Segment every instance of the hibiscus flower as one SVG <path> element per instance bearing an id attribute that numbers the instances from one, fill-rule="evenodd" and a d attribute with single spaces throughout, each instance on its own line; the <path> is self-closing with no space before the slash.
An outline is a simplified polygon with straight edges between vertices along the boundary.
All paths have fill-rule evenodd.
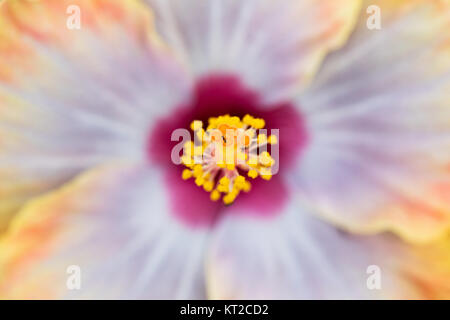
<path id="1" fill-rule="evenodd" d="M 450 218 L 450 4 L 442 0 L 376 0 L 381 13 L 381 29 L 369 29 L 367 8 L 374 3 L 360 0 L 70 0 L 5 0 L 0 7 L 0 223 L 0 298 L 70 298 L 119 299 L 164 298 L 213 299 L 450 298 L 450 258 L 447 234 Z M 215 154 L 233 142 L 226 131 L 250 133 L 241 150 L 224 165 L 206 156 L 195 162 L 196 157 L 214 149 Z M 173 133 L 180 129 L 205 138 L 201 144 L 181 141 Z M 68 287 L 68 272 L 74 266 L 80 269 L 80 288 Z M 254 144 L 268 148 L 250 164 Z"/>

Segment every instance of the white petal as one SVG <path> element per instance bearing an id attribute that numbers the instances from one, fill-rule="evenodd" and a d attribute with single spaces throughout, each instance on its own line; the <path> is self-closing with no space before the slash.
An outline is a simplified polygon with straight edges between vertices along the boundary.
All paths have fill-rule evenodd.
<path id="1" fill-rule="evenodd" d="M 134 1 L 119 3 L 97 0 L 79 0 L 75 1 L 11 1 L 3 4 L 0 10 L 0 42 L 4 43 L 0 50 L 0 226 L 23 202 L 64 182 L 83 170 L 112 159 L 144 159 L 147 140 L 153 123 L 158 116 L 167 112 L 181 101 L 187 93 L 189 87 L 182 71 L 158 45 L 147 37 L 152 31 L 148 9 Z M 71 30 L 66 27 L 66 8 L 70 5 L 79 5 L 82 16 L 81 29 Z M 118 11 L 122 14 L 114 15 Z"/>
<path id="2" fill-rule="evenodd" d="M 203 262 L 208 229 L 190 229 L 178 223 L 168 209 L 168 198 L 164 191 L 164 183 L 159 174 L 148 168 L 115 165 L 93 170 L 62 189 L 32 202 L 16 217 L 11 227 L 0 242 L 0 298 L 62 299 L 105 299 L 180 298 L 199 299 L 205 297 Z M 75 290 L 66 284 L 72 277 L 66 271 L 69 266 L 77 266 L 81 269 L 80 290 Z"/>
<path id="3" fill-rule="evenodd" d="M 401 2 L 381 1 L 382 30 L 368 30 L 366 23 L 369 16 L 363 10 L 358 28 L 343 49 L 329 56 L 311 87 L 299 100 L 306 118 L 311 138 L 310 144 L 300 162 L 297 173 L 293 177 L 294 183 L 300 190 L 299 194 L 306 204 L 333 221 L 360 232 L 372 232 L 388 229 L 397 231 L 410 240 L 427 241 L 446 231 L 450 225 L 450 124 L 449 94 L 450 90 L 450 10 L 449 6 L 430 1 Z"/>
<path id="4" fill-rule="evenodd" d="M 450 277 L 447 269 L 438 276 L 434 269 L 426 265 L 432 262 L 415 255 L 415 249 L 405 245 L 397 238 L 391 235 L 366 236 L 357 236 L 345 233 L 318 219 L 301 208 L 297 201 L 292 201 L 277 219 L 268 219 L 244 218 L 238 215 L 228 215 L 213 237 L 207 264 L 207 283 L 209 297 L 216 299 L 400 299 L 435 298 L 442 294 L 443 288 L 448 288 Z M 431 292 L 436 295 L 430 297 Z"/>
<path id="5" fill-rule="evenodd" d="M 182 60 L 191 66 L 191 71 L 195 76 L 213 72 L 222 72 L 235 74 L 243 78 L 248 85 L 257 90 L 269 101 L 291 98 L 314 72 L 326 52 L 330 49 L 338 47 L 345 39 L 354 22 L 360 1 L 348 0 L 329 1 L 293 0 L 284 1 L 262 0 L 231 0 L 227 1 L 215 0 L 206 1 L 200 0 L 185 1 L 181 0 L 146 0 L 155 12 L 157 27 L 165 42 L 169 44 Z"/>

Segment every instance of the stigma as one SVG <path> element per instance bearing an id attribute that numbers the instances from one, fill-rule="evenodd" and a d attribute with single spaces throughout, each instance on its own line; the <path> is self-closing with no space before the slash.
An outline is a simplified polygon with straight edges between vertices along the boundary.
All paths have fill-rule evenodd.
<path id="1" fill-rule="evenodd" d="M 194 141 L 188 141 L 183 146 L 183 155 L 180 162 L 186 167 L 182 174 L 183 180 L 193 179 L 196 185 L 210 193 L 210 200 L 215 201 L 222 199 L 224 204 L 231 205 L 241 192 L 249 192 L 251 188 L 251 179 L 261 178 L 268 181 L 272 178 L 275 161 L 267 150 L 267 145 L 274 145 L 278 143 L 278 139 L 276 135 L 267 136 L 264 120 L 247 115 L 242 118 L 228 115 L 209 118 L 206 129 L 203 122 L 195 119 L 191 124 L 191 129 L 194 133 Z"/>

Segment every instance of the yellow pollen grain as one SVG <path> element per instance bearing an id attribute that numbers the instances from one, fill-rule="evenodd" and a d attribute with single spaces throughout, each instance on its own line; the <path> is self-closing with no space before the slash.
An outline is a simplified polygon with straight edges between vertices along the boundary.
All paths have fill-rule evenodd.
<path id="1" fill-rule="evenodd" d="M 191 178 L 193 175 L 192 171 L 188 169 L 184 169 L 186 170 L 183 170 L 182 177 L 183 180 L 187 180 Z"/>
<path id="2" fill-rule="evenodd" d="M 243 190 L 245 192 L 249 192 L 251 189 L 251 183 L 247 181 L 246 181 L 244 185 Z"/>
<path id="3" fill-rule="evenodd" d="M 264 166 L 272 166 L 274 164 L 274 160 L 273 159 L 267 151 L 265 152 L 263 152 L 260 156 L 260 163 Z"/>
<path id="4" fill-rule="evenodd" d="M 194 177 L 197 177 L 202 175 L 203 174 L 203 170 L 202 166 L 198 164 L 199 165 L 195 165 L 194 167 L 194 171 L 193 173 Z"/>
<path id="5" fill-rule="evenodd" d="M 230 182 L 229 178 L 227 177 L 222 177 L 219 182 L 221 185 L 228 186 Z"/>
<path id="6" fill-rule="evenodd" d="M 241 176 L 238 176 L 235 180 L 235 185 L 238 189 L 242 189 L 244 187 L 245 183 L 246 182 L 245 177 L 244 177 L 240 175 Z"/>
<path id="7" fill-rule="evenodd" d="M 257 171 L 252 169 L 252 170 L 249 171 L 248 174 L 249 177 L 254 179 L 258 177 L 258 173 Z"/>
<path id="8" fill-rule="evenodd" d="M 273 135 L 271 135 L 268 140 L 269 144 L 274 145 L 278 143 L 278 140 L 277 136 Z"/>
<path id="9" fill-rule="evenodd" d="M 218 201 L 220 199 L 221 195 L 219 191 L 215 190 L 211 192 L 210 199 L 213 201 Z"/>
<path id="10" fill-rule="evenodd" d="M 195 156 L 199 156 L 203 155 L 203 147 L 201 146 L 198 146 L 194 147 L 194 154 Z"/>
<path id="11" fill-rule="evenodd" d="M 192 122 L 190 128 L 194 131 L 200 130 L 203 126 L 203 125 L 202 121 L 196 120 Z"/>
<path id="12" fill-rule="evenodd" d="M 234 202 L 237 196 L 238 195 L 234 193 L 230 193 L 225 196 L 224 196 L 223 200 L 224 204 L 229 205 Z"/>
<path id="13" fill-rule="evenodd" d="M 270 169 L 268 168 L 261 168 L 260 171 L 261 178 L 263 178 L 265 180 L 270 180 L 272 178 L 272 174 Z"/>
<path id="14" fill-rule="evenodd" d="M 184 155 L 186 156 L 182 156 L 181 161 L 184 165 L 189 166 L 193 165 L 194 163 L 192 157 L 190 156 Z"/>
<path id="15" fill-rule="evenodd" d="M 253 122 L 252 126 L 257 129 L 261 129 L 264 128 L 265 124 L 265 121 L 262 119 L 255 119 Z"/>
<path id="16" fill-rule="evenodd" d="M 205 191 L 210 192 L 213 190 L 214 186 L 214 185 L 213 181 L 208 181 L 206 182 L 205 182 L 203 186 Z"/>
<path id="17" fill-rule="evenodd" d="M 198 140 L 203 141 L 205 138 L 205 133 L 204 129 L 200 129 L 196 131 L 196 135 L 198 139 Z"/>
<path id="18" fill-rule="evenodd" d="M 226 166 L 227 170 L 233 171 L 234 169 L 235 171 L 235 164 L 233 163 L 228 164 Z"/>
<path id="19" fill-rule="evenodd" d="M 267 142 L 267 136 L 264 134 L 259 134 L 257 138 L 257 143 L 261 145 L 264 144 L 268 143 Z"/>
<path id="20" fill-rule="evenodd" d="M 200 187 L 201 186 L 203 185 L 205 181 L 203 177 L 197 177 L 195 180 L 196 185 Z"/>

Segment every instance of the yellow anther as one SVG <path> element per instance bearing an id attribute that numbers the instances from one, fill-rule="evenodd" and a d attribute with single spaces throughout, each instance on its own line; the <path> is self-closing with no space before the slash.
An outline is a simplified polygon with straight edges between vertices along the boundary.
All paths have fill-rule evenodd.
<path id="1" fill-rule="evenodd" d="M 225 176 L 223 177 L 219 180 L 219 184 L 226 186 L 228 186 L 230 182 L 229 178 Z"/>
<path id="2" fill-rule="evenodd" d="M 274 145 L 278 143 L 278 139 L 277 136 L 273 135 L 272 134 L 269 138 L 268 142 L 270 142 L 268 143 Z"/>
<path id="3" fill-rule="evenodd" d="M 250 192 L 251 184 L 247 179 L 261 177 L 269 181 L 272 176 L 271 168 L 276 162 L 267 151 L 258 155 L 256 141 L 259 146 L 278 143 L 276 135 L 269 137 L 265 134 L 258 134 L 259 129 L 265 128 L 265 120 L 248 115 L 241 118 L 227 114 L 208 119 L 208 125 L 205 132 L 202 121 L 198 120 L 192 121 L 190 125 L 196 136 L 195 143 L 191 141 L 184 144 L 183 149 L 182 163 L 188 168 L 183 171 L 182 176 L 184 180 L 194 177 L 196 185 L 209 192 L 212 201 L 218 201 L 223 196 L 223 202 L 227 205 L 232 204 L 241 192 Z M 248 171 L 246 175 L 240 175 L 241 171 Z M 197 138 L 201 139 L 199 144 Z"/>
<path id="4" fill-rule="evenodd" d="M 247 163 L 251 168 L 256 168 L 258 165 L 258 157 L 255 155 L 251 154 L 249 159 Z"/>
<path id="5" fill-rule="evenodd" d="M 204 129 L 200 128 L 202 129 L 200 129 L 196 131 L 196 135 L 198 139 L 199 140 L 203 142 L 203 141 L 205 138 L 205 133 Z"/>
<path id="6" fill-rule="evenodd" d="M 187 180 L 191 178 L 193 175 L 191 170 L 187 169 L 183 170 L 182 174 L 182 178 L 183 180 Z"/>
<path id="7" fill-rule="evenodd" d="M 261 168 L 260 171 L 261 178 L 263 178 L 265 180 L 270 180 L 272 177 L 272 173 L 270 169 L 271 168 Z"/>
<path id="8" fill-rule="evenodd" d="M 220 199 L 221 195 L 219 191 L 215 190 L 211 192 L 210 199 L 213 201 L 218 201 Z"/>
<path id="9" fill-rule="evenodd" d="M 228 194 L 223 197 L 223 200 L 224 204 L 229 205 L 234 202 L 237 196 L 237 193 L 232 192 Z"/>
<path id="10" fill-rule="evenodd" d="M 246 180 L 244 176 L 240 175 L 235 179 L 235 183 L 238 184 L 238 183 L 240 184 L 245 183 Z"/>
<path id="11" fill-rule="evenodd" d="M 203 125 L 202 121 L 196 120 L 194 120 L 191 124 L 190 128 L 194 131 L 200 130 L 203 126 Z"/>
<path id="12" fill-rule="evenodd" d="M 203 186 L 205 191 L 210 192 L 213 190 L 214 186 L 214 182 L 210 180 L 209 180 L 207 181 L 203 184 Z"/>
<path id="13" fill-rule="evenodd" d="M 246 183 L 245 177 L 240 175 L 241 176 L 239 176 L 235 179 L 234 186 L 235 186 L 237 190 L 241 190 L 245 187 L 245 183 Z"/>
<path id="14" fill-rule="evenodd" d="M 208 119 L 208 123 L 210 127 L 215 127 L 217 122 L 217 118 L 213 117 L 211 117 Z"/>
<path id="15" fill-rule="evenodd" d="M 194 177 L 198 177 L 202 175 L 203 175 L 203 170 L 202 166 L 198 164 L 194 166 L 194 171 L 193 173 Z"/>
<path id="16" fill-rule="evenodd" d="M 181 162 L 185 165 L 189 167 L 190 166 L 194 164 L 194 162 L 191 156 L 183 155 L 181 158 Z"/>
<path id="17" fill-rule="evenodd" d="M 203 147 L 201 146 L 198 146 L 194 147 L 194 155 L 197 156 L 202 156 L 203 154 Z"/>
<path id="18" fill-rule="evenodd" d="M 248 125 L 252 125 L 252 123 L 254 119 L 253 117 L 249 115 L 245 115 L 243 119 L 243 122 Z"/>
<path id="19" fill-rule="evenodd" d="M 258 178 L 258 172 L 255 170 L 253 169 L 249 171 L 248 174 L 249 177 L 255 179 L 257 176 Z"/>
<path id="20" fill-rule="evenodd" d="M 257 143 L 260 145 L 266 144 L 267 142 L 267 136 L 264 134 L 259 134 L 257 138 Z"/>
<path id="21" fill-rule="evenodd" d="M 186 142 L 183 147 L 183 154 L 187 156 L 191 156 L 192 154 L 192 150 L 193 152 L 194 145 L 192 141 L 188 141 L 190 142 Z"/>
<path id="22" fill-rule="evenodd" d="M 259 158 L 260 163 L 265 166 L 272 166 L 275 162 L 274 160 L 267 151 L 261 154 Z"/>
<path id="23" fill-rule="evenodd" d="M 230 123 L 235 125 L 236 126 L 240 126 L 240 122 L 241 122 L 239 117 L 231 117 L 230 119 Z"/>
<path id="24" fill-rule="evenodd" d="M 265 121 L 262 119 L 255 119 L 252 124 L 252 126 L 256 129 L 260 129 L 264 128 L 265 124 Z"/>
<path id="25" fill-rule="evenodd" d="M 227 195 L 223 197 L 223 201 L 225 205 L 228 205 L 232 203 L 232 201 L 233 203 L 235 199 L 234 199 L 229 195 Z"/>
<path id="26" fill-rule="evenodd" d="M 235 170 L 235 164 L 233 163 L 227 163 L 226 165 L 226 169 L 231 171 Z"/>
<path id="27" fill-rule="evenodd" d="M 199 176 L 195 179 L 195 181 L 196 185 L 200 187 L 201 186 L 205 183 L 205 179 L 203 177 Z"/>
<path id="28" fill-rule="evenodd" d="M 217 190 L 221 192 L 226 193 L 229 191 L 229 187 L 227 186 L 222 185 L 218 185 L 217 188 Z"/>
<path id="29" fill-rule="evenodd" d="M 219 185 L 217 186 L 217 190 L 221 192 L 227 193 L 229 190 L 229 186 L 230 182 L 229 178 L 226 177 L 222 177 L 219 181 Z"/>

